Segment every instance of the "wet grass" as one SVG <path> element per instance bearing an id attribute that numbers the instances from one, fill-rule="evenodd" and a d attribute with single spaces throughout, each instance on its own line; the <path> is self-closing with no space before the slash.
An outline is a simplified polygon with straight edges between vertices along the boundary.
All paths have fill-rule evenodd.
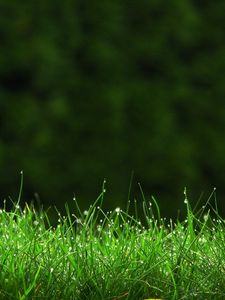
<path id="1" fill-rule="evenodd" d="M 75 199 L 74 204 L 74 213 L 66 206 L 67 215 L 63 217 L 58 211 L 58 223 L 55 227 L 51 225 L 47 214 L 43 211 L 37 211 L 31 206 L 26 205 L 22 210 L 18 202 L 14 204 L 14 210 L 7 211 L 5 207 L 0 210 L 0 299 L 94 299 L 98 300 L 135 299 L 225 299 L 225 238 L 224 221 L 208 202 L 200 211 L 193 214 L 185 191 L 185 203 L 187 210 L 187 218 L 182 222 L 162 219 L 156 202 L 152 199 L 153 203 L 143 200 L 143 209 L 145 217 L 145 226 L 139 221 L 137 216 L 130 216 L 129 211 L 129 204 L 126 211 L 116 207 L 114 211 L 104 212 L 101 207 L 105 190 L 87 211 L 81 212 Z M 156 218 L 153 212 L 153 205 L 156 209 Z M 212 211 L 215 218 L 211 217 Z"/>

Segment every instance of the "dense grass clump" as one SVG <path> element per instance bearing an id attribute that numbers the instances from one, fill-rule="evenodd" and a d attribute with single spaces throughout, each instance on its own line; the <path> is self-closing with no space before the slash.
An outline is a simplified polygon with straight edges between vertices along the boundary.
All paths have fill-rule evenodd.
<path id="1" fill-rule="evenodd" d="M 81 212 L 76 202 L 74 212 L 70 212 L 66 205 L 67 215 L 63 216 L 59 213 L 58 225 L 54 226 L 50 224 L 47 213 L 35 210 L 32 206 L 25 205 L 23 209 L 17 203 L 12 211 L 7 211 L 5 207 L 0 210 L 0 299 L 94 299 L 98 300 L 143 299 L 157 298 L 164 299 L 225 299 L 225 240 L 224 221 L 214 210 L 215 220 L 210 215 L 210 210 L 204 208 L 194 215 L 186 197 L 187 217 L 183 222 L 162 219 L 158 212 L 157 219 L 153 214 L 151 202 L 143 201 L 143 209 L 145 216 L 145 226 L 139 221 L 137 216 L 131 216 L 128 208 L 125 212 L 119 208 L 105 213 L 101 207 L 103 193 L 87 211 Z"/>

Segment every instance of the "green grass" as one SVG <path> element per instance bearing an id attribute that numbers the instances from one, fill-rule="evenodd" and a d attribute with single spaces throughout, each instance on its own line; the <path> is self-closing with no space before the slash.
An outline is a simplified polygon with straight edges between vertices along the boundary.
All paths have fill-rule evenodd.
<path id="1" fill-rule="evenodd" d="M 161 219 L 157 203 L 143 202 L 143 211 L 145 215 L 145 227 L 140 222 L 137 215 L 134 217 L 129 214 L 129 206 L 125 212 L 118 208 L 113 211 L 104 213 L 101 208 L 104 192 L 86 212 L 81 212 L 75 200 L 74 211 L 70 211 L 66 205 L 67 215 L 63 216 L 59 215 L 58 223 L 55 227 L 51 226 L 47 213 L 35 210 L 32 206 L 25 205 L 23 209 L 17 203 L 11 211 L 6 211 L 6 206 L 0 210 L 0 299 L 105 299 L 117 300 L 122 299 L 148 299 L 152 298 L 169 299 L 225 299 L 225 238 L 224 221 L 211 206 L 211 211 L 207 210 L 210 205 L 193 214 L 186 196 L 185 201 L 187 212 L 187 218 L 183 222 Z M 156 205 L 157 219 L 153 213 L 152 206 Z M 210 215 L 212 211 L 216 216 L 214 220 Z"/>

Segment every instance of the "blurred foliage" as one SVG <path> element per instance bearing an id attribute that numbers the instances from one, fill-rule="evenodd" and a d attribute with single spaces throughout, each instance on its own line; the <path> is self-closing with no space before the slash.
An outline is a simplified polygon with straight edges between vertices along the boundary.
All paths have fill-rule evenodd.
<path id="1" fill-rule="evenodd" d="M 140 182 L 148 200 L 152 194 L 158 199 L 164 215 L 175 215 L 183 200 L 183 189 L 186 185 L 193 200 L 197 200 L 201 191 L 210 192 L 215 185 L 218 189 L 218 201 L 221 206 L 224 197 L 225 147 L 224 133 L 225 125 L 225 55 L 224 1 L 146 1 L 92 1 L 86 2 L 79 0 L 51 1 L 11 1 L 1 0 L 0 5 L 0 139 L 1 199 L 10 195 L 15 197 L 19 179 L 19 171 L 24 169 L 25 177 L 24 193 L 28 201 L 37 191 L 42 202 L 63 206 L 64 201 L 70 202 L 74 192 L 83 206 L 94 201 L 101 189 L 102 180 L 106 177 L 108 192 L 106 196 L 107 207 L 126 204 L 131 172 L 135 174 L 131 196 L 141 200 L 136 182 Z"/>

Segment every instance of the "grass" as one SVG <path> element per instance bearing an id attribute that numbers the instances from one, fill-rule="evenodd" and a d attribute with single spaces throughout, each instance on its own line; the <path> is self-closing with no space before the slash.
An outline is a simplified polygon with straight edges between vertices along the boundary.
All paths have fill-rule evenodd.
<path id="1" fill-rule="evenodd" d="M 51 225 L 47 214 L 43 211 L 36 211 L 33 207 L 26 204 L 23 210 L 17 201 L 12 211 L 7 211 L 5 205 L 0 211 L 0 299 L 94 299 L 98 300 L 149 299 L 225 299 L 225 238 L 224 221 L 209 203 L 195 214 L 192 212 L 185 192 L 185 202 L 187 210 L 187 218 L 182 222 L 162 219 L 156 201 L 152 204 L 144 199 L 143 204 L 143 209 L 145 216 L 145 227 L 136 217 L 129 215 L 129 204 L 126 211 L 117 208 L 113 211 L 103 212 L 101 206 L 104 194 L 104 190 L 101 195 L 87 211 L 81 212 L 75 199 L 74 212 L 70 212 L 66 205 L 67 216 L 63 216 L 58 212 L 58 223 L 55 227 Z M 152 206 L 156 206 L 157 219 L 154 215 Z M 215 220 L 210 216 L 211 212 L 215 215 Z"/>

